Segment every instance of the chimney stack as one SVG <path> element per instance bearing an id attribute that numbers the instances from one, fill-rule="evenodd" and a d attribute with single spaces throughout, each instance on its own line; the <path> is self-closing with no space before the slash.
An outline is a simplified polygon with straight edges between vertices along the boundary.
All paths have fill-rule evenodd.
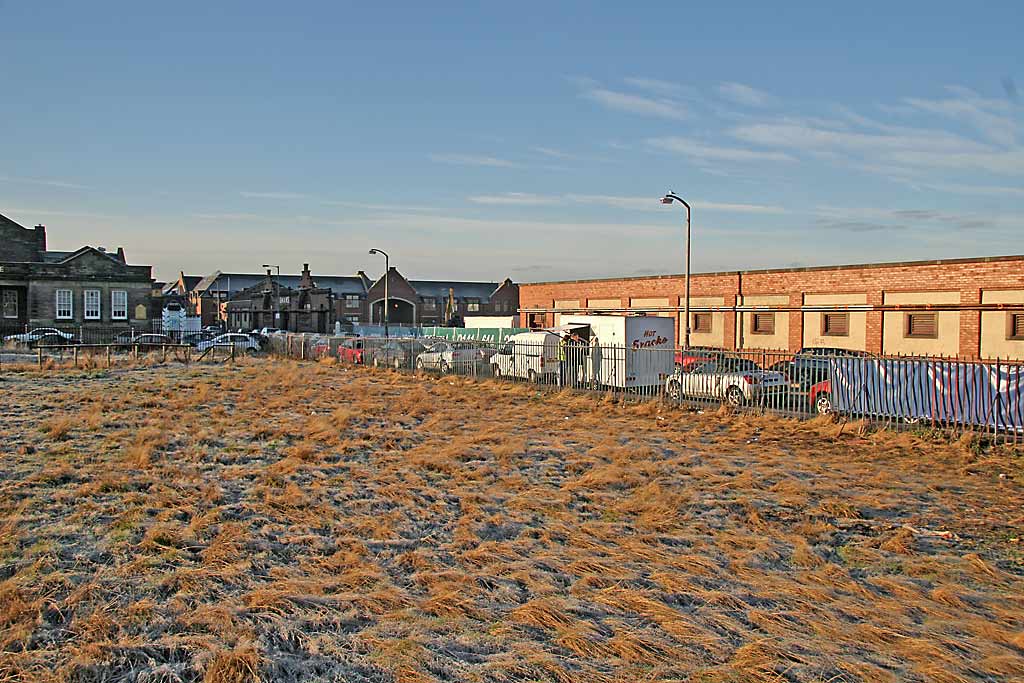
<path id="1" fill-rule="evenodd" d="M 300 289 L 311 289 L 315 287 L 315 284 L 312 279 L 308 263 L 304 263 L 299 283 Z"/>
<path id="2" fill-rule="evenodd" d="M 46 251 L 46 239 L 45 226 L 41 224 L 35 225 L 36 244 L 38 251 L 41 253 Z"/>

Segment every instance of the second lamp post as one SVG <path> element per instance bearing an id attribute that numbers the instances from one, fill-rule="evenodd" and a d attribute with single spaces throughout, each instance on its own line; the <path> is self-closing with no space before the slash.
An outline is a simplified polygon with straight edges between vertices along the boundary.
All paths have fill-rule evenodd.
<path id="1" fill-rule="evenodd" d="M 384 332 L 384 337 L 388 339 L 389 333 L 388 327 L 389 313 L 389 297 L 388 282 L 390 269 L 389 268 L 389 256 L 385 251 L 373 248 L 368 251 L 370 255 L 378 254 L 383 255 L 385 259 L 384 288 L 384 312 L 383 316 Z M 371 311 L 371 320 L 372 318 L 372 309 Z"/>
<path id="2" fill-rule="evenodd" d="M 690 312 L 690 216 L 691 212 L 690 205 L 684 200 L 671 191 L 660 200 L 664 204 L 671 204 L 674 200 L 679 202 L 686 208 L 686 235 L 685 258 L 685 292 L 684 315 L 685 319 L 684 328 L 684 336 L 683 349 L 689 348 L 690 344 L 690 331 L 691 327 Z"/>

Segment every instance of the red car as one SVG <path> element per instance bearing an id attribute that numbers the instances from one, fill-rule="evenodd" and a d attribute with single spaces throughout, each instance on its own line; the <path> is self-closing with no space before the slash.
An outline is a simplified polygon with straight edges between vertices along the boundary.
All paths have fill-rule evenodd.
<path id="1" fill-rule="evenodd" d="M 684 352 L 682 349 L 677 349 L 674 356 L 676 367 L 680 368 L 683 373 L 688 372 L 692 367 L 701 362 L 708 360 L 717 360 L 726 354 L 723 350 L 709 347 L 691 347 Z"/>
<path id="2" fill-rule="evenodd" d="M 356 364 L 364 364 L 364 340 L 360 338 L 354 338 L 343 341 L 339 346 L 338 351 L 338 357 L 340 361 Z"/>
<path id="3" fill-rule="evenodd" d="M 830 380 L 826 379 L 811 386 L 808 392 L 808 404 L 811 409 L 819 414 L 826 414 L 831 413 L 833 409 L 831 393 L 831 385 Z"/>

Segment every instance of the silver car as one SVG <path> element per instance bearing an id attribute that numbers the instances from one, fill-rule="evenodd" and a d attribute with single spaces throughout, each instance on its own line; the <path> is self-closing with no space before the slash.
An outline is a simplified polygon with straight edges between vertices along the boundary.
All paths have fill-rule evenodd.
<path id="1" fill-rule="evenodd" d="M 434 369 L 439 370 L 443 373 L 448 373 L 454 370 L 465 372 L 486 361 L 493 352 L 489 353 L 467 342 L 449 341 L 440 341 L 433 344 L 417 356 L 416 365 L 417 370 Z"/>
<path id="2" fill-rule="evenodd" d="M 224 348 L 233 348 L 237 352 L 242 352 L 255 353 L 260 351 L 260 344 L 249 335 L 240 333 L 226 333 L 209 340 L 200 342 L 195 347 L 197 351 L 205 351 L 213 347 Z"/>
<path id="3" fill-rule="evenodd" d="M 722 400 L 731 405 L 758 402 L 762 397 L 786 393 L 789 383 L 781 372 L 765 371 L 749 360 L 737 358 L 722 358 L 695 364 L 686 372 L 678 370 L 666 380 L 666 395 L 674 401 L 684 397 Z"/>
<path id="4" fill-rule="evenodd" d="M 10 335 L 3 338 L 4 342 L 17 342 L 32 345 L 44 339 L 57 342 L 70 343 L 74 341 L 74 335 L 59 330 L 51 327 L 44 328 L 36 328 L 28 332 Z"/>

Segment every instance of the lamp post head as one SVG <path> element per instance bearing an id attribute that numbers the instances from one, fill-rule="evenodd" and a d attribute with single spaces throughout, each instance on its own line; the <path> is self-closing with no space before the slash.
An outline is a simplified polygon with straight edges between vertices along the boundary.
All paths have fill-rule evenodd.
<path id="1" fill-rule="evenodd" d="M 663 204 L 672 204 L 673 202 L 673 198 L 669 195 L 667 195 L 662 198 L 661 198 L 660 202 Z"/>
<path id="2" fill-rule="evenodd" d="M 379 253 L 379 250 L 374 248 L 371 248 L 368 253 L 371 255 L 373 255 Z"/>

